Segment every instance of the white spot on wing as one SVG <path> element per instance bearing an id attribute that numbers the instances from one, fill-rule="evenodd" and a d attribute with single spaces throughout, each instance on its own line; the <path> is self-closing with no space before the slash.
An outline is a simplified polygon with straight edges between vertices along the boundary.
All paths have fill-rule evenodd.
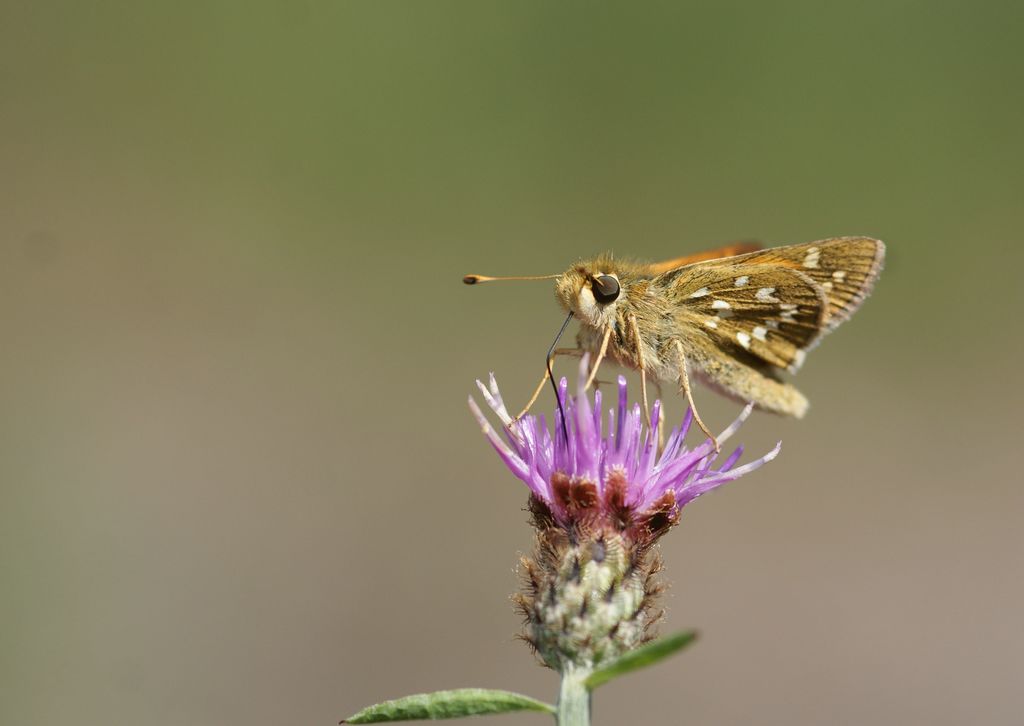
<path id="1" fill-rule="evenodd" d="M 762 341 L 766 341 L 767 329 L 761 326 L 756 326 L 753 330 L 753 337 L 758 340 Z"/>
<path id="2" fill-rule="evenodd" d="M 803 266 L 810 269 L 819 267 L 820 249 L 816 247 L 809 247 L 803 262 Z"/>
<path id="3" fill-rule="evenodd" d="M 694 292 L 689 296 L 692 298 L 699 298 L 705 296 L 710 293 L 708 287 L 703 287 L 698 290 Z"/>
<path id="4" fill-rule="evenodd" d="M 742 331 L 738 331 L 736 335 L 738 341 L 743 348 L 750 349 L 751 339 L 750 335 Z"/>
<path id="5" fill-rule="evenodd" d="M 826 281 L 822 283 L 821 282 L 821 287 L 827 292 L 831 292 L 833 287 L 833 283 L 830 281 Z"/>
<path id="6" fill-rule="evenodd" d="M 764 302 L 779 302 L 779 299 L 773 296 L 776 288 L 772 287 L 765 287 L 758 290 L 755 296 L 757 300 Z"/>
<path id="7" fill-rule="evenodd" d="M 790 371 L 794 372 L 798 370 L 803 364 L 805 359 L 806 354 L 804 350 L 800 349 L 795 351 L 793 363 L 789 367 Z"/>
<path id="8" fill-rule="evenodd" d="M 837 270 L 832 273 L 832 277 L 837 281 L 843 281 L 846 276 L 846 272 L 841 270 Z"/>
<path id="9" fill-rule="evenodd" d="M 723 310 L 732 308 L 731 307 L 730 303 L 724 300 L 717 299 L 713 301 L 712 306 L 715 309 Z"/>
<path id="10" fill-rule="evenodd" d="M 777 330 L 779 329 L 779 322 L 775 320 L 767 320 L 766 323 L 767 326 L 772 329 Z"/>
<path id="11" fill-rule="evenodd" d="M 709 328 L 713 329 L 717 329 L 718 325 L 717 321 L 713 318 L 709 318 L 705 320 L 705 325 Z"/>
<path id="12" fill-rule="evenodd" d="M 747 285 L 749 281 L 749 276 L 745 275 L 735 278 L 734 286 L 738 288 L 743 287 Z"/>

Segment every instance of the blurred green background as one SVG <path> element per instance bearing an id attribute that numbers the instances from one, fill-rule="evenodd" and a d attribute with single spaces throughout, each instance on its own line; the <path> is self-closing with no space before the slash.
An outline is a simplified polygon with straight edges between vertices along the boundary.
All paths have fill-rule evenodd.
<path id="1" fill-rule="evenodd" d="M 1016 724 L 1024 707 L 1021 446 L 1022 191 L 1024 186 L 1023 4 L 1010 2 L 755 3 L 291 2 L 233 3 L 4 3 L 0 10 L 0 570 L 0 721 L 6 724 L 330 724 L 374 700 L 463 684 L 510 688 L 553 700 L 558 684 L 512 637 L 519 625 L 510 603 L 517 554 L 531 548 L 523 485 L 501 468 L 465 408 L 473 379 L 495 370 L 510 402 L 526 399 L 561 319 L 548 282 L 466 289 L 461 274 L 549 274 L 602 249 L 655 260 L 751 237 L 773 245 L 861 233 L 888 241 L 888 266 L 864 310 L 812 354 L 797 382 L 813 403 L 804 422 L 754 415 L 740 436 L 754 453 L 784 439 L 782 456 L 752 477 L 695 503 L 665 541 L 667 628 L 699 627 L 702 642 L 677 659 L 599 690 L 595 723 L 821 724 Z M 717 429 L 733 417 L 736 406 L 700 389 L 701 413 Z M 480 723 L 541 723 L 541 715 L 513 715 Z M 682 399 L 670 394 L 669 415 L 682 416 Z"/>

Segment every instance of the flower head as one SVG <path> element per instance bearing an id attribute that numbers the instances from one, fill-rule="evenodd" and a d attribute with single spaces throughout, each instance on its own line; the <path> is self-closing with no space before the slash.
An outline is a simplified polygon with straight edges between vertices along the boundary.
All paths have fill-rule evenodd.
<path id="1" fill-rule="evenodd" d="M 661 562 L 649 552 L 656 541 L 678 520 L 680 510 L 698 496 L 756 469 L 777 455 L 781 444 L 755 461 L 736 467 L 743 450 L 739 447 L 719 464 L 713 443 L 709 439 L 691 449 L 683 442 L 693 419 L 689 410 L 681 425 L 671 430 L 662 448 L 658 445 L 661 404 L 655 401 L 649 422 L 645 421 L 638 403 L 629 408 L 625 377 L 618 376 L 618 404 L 603 416 L 601 391 L 594 392 L 592 403 L 585 390 L 589 360 L 583 356 L 576 395 L 568 397 L 565 378 L 558 387 L 559 403 L 552 432 L 543 416 L 527 416 L 517 421 L 508 414 L 492 373 L 488 387 L 477 381 L 484 399 L 504 426 L 499 436 L 471 396 L 469 404 L 489 441 L 514 475 L 524 481 L 531 491 L 530 508 L 538 538 L 535 557 L 522 560 L 524 592 L 516 598 L 527 624 L 526 638 L 546 664 L 561 671 L 567 666 L 591 668 L 644 642 L 660 613 L 651 606 L 660 588 L 654 579 Z M 735 433 L 752 410 L 750 404 L 717 439 L 723 443 Z"/>
<path id="2" fill-rule="evenodd" d="M 628 406 L 626 379 L 619 375 L 617 406 L 608 410 L 606 426 L 602 412 L 602 393 L 596 390 L 592 402 L 584 390 L 588 361 L 586 355 L 581 362 L 576 396 L 566 396 L 568 385 L 563 377 L 557 390 L 567 421 L 563 430 L 560 411 L 556 409 L 554 432 L 549 430 L 544 416 L 527 416 L 515 422 L 507 411 L 492 373 L 488 386 L 477 382 L 484 399 L 504 425 L 504 439 L 496 433 L 471 397 L 469 403 L 486 436 L 513 474 L 525 482 L 534 497 L 546 506 L 557 523 L 563 527 L 619 523 L 623 529 L 675 523 L 681 508 L 701 495 L 760 467 L 777 455 L 782 442 L 758 460 L 736 467 L 744 447 L 739 446 L 716 467 L 718 456 L 710 439 L 691 449 L 683 442 L 692 422 L 692 411 L 688 410 L 681 425 L 671 430 L 659 453 L 658 434 L 661 401 L 654 401 L 650 422 L 645 421 L 639 403 Z M 752 411 L 748 403 L 736 420 L 717 437 L 720 443 L 730 439 Z"/>

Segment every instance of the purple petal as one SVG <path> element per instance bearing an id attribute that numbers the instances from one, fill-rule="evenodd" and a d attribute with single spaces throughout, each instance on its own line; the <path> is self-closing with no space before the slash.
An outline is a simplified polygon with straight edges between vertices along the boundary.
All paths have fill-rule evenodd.
<path id="1" fill-rule="evenodd" d="M 618 382 L 619 393 L 618 402 L 618 427 L 616 430 L 616 442 L 621 444 L 623 432 L 622 429 L 624 424 L 627 408 L 627 383 L 626 378 L 622 375 L 618 375 Z"/>

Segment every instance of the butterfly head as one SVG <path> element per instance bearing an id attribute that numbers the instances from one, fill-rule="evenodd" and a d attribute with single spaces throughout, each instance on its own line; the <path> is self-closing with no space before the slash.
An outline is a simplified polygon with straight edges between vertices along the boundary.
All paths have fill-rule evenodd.
<path id="1" fill-rule="evenodd" d="M 558 278 L 556 284 L 556 297 L 565 310 L 572 313 L 584 324 L 599 328 L 604 328 L 616 320 L 616 308 L 623 295 L 618 273 L 606 266 L 598 265 L 581 264 L 572 268 Z"/>

